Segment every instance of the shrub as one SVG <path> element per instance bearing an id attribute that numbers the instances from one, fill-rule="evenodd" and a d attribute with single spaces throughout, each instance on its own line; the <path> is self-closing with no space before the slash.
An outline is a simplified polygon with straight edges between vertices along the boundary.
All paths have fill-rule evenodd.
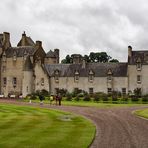
<path id="1" fill-rule="evenodd" d="M 86 101 L 90 101 L 91 100 L 90 95 L 85 95 L 83 100 Z"/>
<path id="2" fill-rule="evenodd" d="M 139 100 L 140 99 L 136 96 L 134 94 L 131 98 L 131 101 L 134 102 L 138 102 Z"/>
<path id="3" fill-rule="evenodd" d="M 48 96 L 49 94 L 49 92 L 47 90 L 43 89 L 42 89 L 40 93 L 40 94 L 44 96 Z"/>
<path id="4" fill-rule="evenodd" d="M 148 94 L 144 95 L 142 98 L 142 102 L 146 102 L 144 103 L 148 102 Z"/>
<path id="5" fill-rule="evenodd" d="M 135 97 L 140 98 L 142 93 L 141 92 L 141 88 L 136 88 L 135 90 L 134 88 L 134 93 Z"/>
<path id="6" fill-rule="evenodd" d="M 72 101 L 72 95 L 69 93 L 67 93 L 66 96 L 66 101 Z"/>
<path id="7" fill-rule="evenodd" d="M 118 99 L 118 92 L 117 91 L 113 91 L 112 94 L 112 101 L 117 101 Z"/>
<path id="8" fill-rule="evenodd" d="M 93 96 L 95 102 L 98 102 L 100 99 L 101 98 L 99 94 L 97 93 L 96 92 Z"/>
<path id="9" fill-rule="evenodd" d="M 79 95 L 77 95 L 74 100 L 77 101 L 81 100 L 80 99 Z"/>
<path id="10" fill-rule="evenodd" d="M 121 101 L 124 101 L 128 102 L 128 95 L 123 95 Z"/>
<path id="11" fill-rule="evenodd" d="M 63 89 L 59 89 L 58 92 L 59 94 L 60 92 L 60 96 L 61 94 L 64 98 L 65 97 L 67 93 L 67 89 L 61 88 Z"/>

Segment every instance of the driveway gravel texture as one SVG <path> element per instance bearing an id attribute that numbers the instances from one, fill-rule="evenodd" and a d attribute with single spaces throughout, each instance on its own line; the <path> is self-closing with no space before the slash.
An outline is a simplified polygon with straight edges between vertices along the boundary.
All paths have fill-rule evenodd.
<path id="1" fill-rule="evenodd" d="M 148 148 L 148 120 L 144 119 L 141 118 L 133 114 L 133 111 L 141 109 L 148 108 L 147 104 L 142 106 L 136 107 L 125 107 L 107 108 L 87 107 L 66 106 L 58 106 L 46 104 L 40 105 L 36 103 L 29 104 L 29 103 L 14 101 L 16 100 L 8 100 L 0 99 L 0 102 L 7 103 L 9 103 L 21 105 L 27 105 L 38 106 L 42 107 L 55 109 L 59 110 L 66 111 L 77 114 L 82 115 L 87 118 L 91 120 L 96 126 L 96 135 L 90 147 L 91 148 Z"/>

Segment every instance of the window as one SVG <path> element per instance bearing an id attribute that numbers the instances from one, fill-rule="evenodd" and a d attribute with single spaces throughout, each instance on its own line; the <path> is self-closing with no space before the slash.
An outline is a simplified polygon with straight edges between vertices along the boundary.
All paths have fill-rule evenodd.
<path id="1" fill-rule="evenodd" d="M 94 90 L 93 92 L 93 88 L 89 88 L 89 94 L 93 94 Z"/>
<path id="2" fill-rule="evenodd" d="M 2 72 L 6 72 L 6 66 L 2 66 Z"/>
<path id="3" fill-rule="evenodd" d="M 108 81 L 111 81 L 112 79 L 112 75 L 108 75 L 107 78 Z"/>
<path id="4" fill-rule="evenodd" d="M 126 93 L 126 88 L 122 88 L 122 94 L 125 95 Z"/>
<path id="5" fill-rule="evenodd" d="M 90 70 L 89 73 L 89 82 L 93 82 L 94 78 L 94 74 L 92 70 Z"/>
<path id="6" fill-rule="evenodd" d="M 44 86 L 44 78 L 41 78 L 41 85 Z"/>
<path id="7" fill-rule="evenodd" d="M 74 81 L 77 82 L 79 81 L 79 72 L 77 71 L 75 71 Z"/>
<path id="8" fill-rule="evenodd" d="M 56 83 L 60 82 L 59 81 L 59 70 L 55 70 L 54 77 Z"/>
<path id="9" fill-rule="evenodd" d="M 5 76 L 3 79 L 3 85 L 6 86 L 7 82 L 7 78 Z"/>
<path id="10" fill-rule="evenodd" d="M 107 73 L 107 80 L 110 81 L 112 80 L 112 70 L 110 68 Z"/>
<path id="11" fill-rule="evenodd" d="M 137 83 L 140 84 L 141 82 L 141 75 L 137 75 Z"/>
<path id="12" fill-rule="evenodd" d="M 55 94 L 58 94 L 59 92 L 59 88 L 55 88 Z"/>
<path id="13" fill-rule="evenodd" d="M 17 78 L 15 77 L 13 77 L 13 83 L 12 81 L 14 87 L 15 85 L 16 87 L 17 82 Z"/>
<path id="14" fill-rule="evenodd" d="M 142 66 L 141 63 L 137 63 L 137 65 L 136 66 L 138 71 L 141 71 Z"/>
<path id="15" fill-rule="evenodd" d="M 108 88 L 107 90 L 108 94 L 111 93 L 112 93 L 112 88 Z"/>

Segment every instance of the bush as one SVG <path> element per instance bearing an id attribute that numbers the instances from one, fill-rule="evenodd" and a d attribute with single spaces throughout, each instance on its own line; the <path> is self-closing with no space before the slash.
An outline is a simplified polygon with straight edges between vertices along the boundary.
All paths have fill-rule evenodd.
<path id="1" fill-rule="evenodd" d="M 95 102 L 96 102 L 100 101 L 100 97 L 101 98 L 99 94 L 97 93 L 96 92 L 93 96 Z"/>
<path id="2" fill-rule="evenodd" d="M 141 88 L 136 88 L 135 90 L 134 88 L 134 93 L 135 97 L 140 98 L 142 93 L 141 90 Z"/>
<path id="3" fill-rule="evenodd" d="M 138 102 L 139 100 L 139 98 L 137 96 L 133 95 L 131 99 L 132 102 Z"/>
<path id="4" fill-rule="evenodd" d="M 86 101 L 90 101 L 91 100 L 90 95 L 85 95 L 83 100 Z"/>
<path id="5" fill-rule="evenodd" d="M 144 103 L 148 102 L 148 94 L 144 95 L 142 98 L 142 102 L 146 102 Z"/>
<path id="6" fill-rule="evenodd" d="M 77 95 L 74 100 L 77 101 L 81 100 L 80 99 L 79 95 Z"/>
<path id="7" fill-rule="evenodd" d="M 121 101 L 125 101 L 128 102 L 128 95 L 123 95 L 121 99 Z"/>
<path id="8" fill-rule="evenodd" d="M 49 94 L 49 92 L 47 90 L 43 89 L 42 89 L 40 93 L 40 94 L 44 96 L 48 96 Z"/>
<path id="9" fill-rule="evenodd" d="M 63 89 L 59 89 L 58 92 L 59 94 L 60 92 L 60 96 L 61 94 L 64 98 L 65 97 L 67 93 L 67 89 L 61 88 Z"/>
<path id="10" fill-rule="evenodd" d="M 69 93 L 67 93 L 66 96 L 66 101 L 72 101 L 72 95 Z"/>

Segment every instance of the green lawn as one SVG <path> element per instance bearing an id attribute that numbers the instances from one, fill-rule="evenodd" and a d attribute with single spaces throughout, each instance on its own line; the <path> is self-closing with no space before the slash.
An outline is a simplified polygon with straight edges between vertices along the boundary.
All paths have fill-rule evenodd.
<path id="1" fill-rule="evenodd" d="M 88 120 L 79 116 L 67 113 L 54 110 L 45 109 L 32 107 L 20 106 L 14 105 L 0 104 L 0 147 L 7 148 L 47 148 L 45 147 L 54 148 L 86 148 L 91 143 L 93 138 L 95 134 L 95 126 Z"/>
<path id="2" fill-rule="evenodd" d="M 134 113 L 137 115 L 148 119 L 148 107 L 147 109 L 139 110 L 135 111 Z"/>
<path id="3" fill-rule="evenodd" d="M 82 106 L 86 107 L 84 106 L 97 107 L 101 108 L 116 107 L 125 107 L 140 106 L 148 106 L 148 104 L 143 104 L 131 102 L 126 102 L 122 103 L 118 102 L 111 103 L 113 102 L 103 102 L 105 103 L 101 102 L 87 101 L 81 101 L 83 100 L 77 101 L 70 101 L 62 100 L 62 105 L 73 106 Z M 44 100 L 43 102 L 47 104 L 49 104 L 49 100 Z M 38 100 L 33 100 L 31 101 L 37 103 L 41 102 L 37 99 Z M 27 100 L 24 100 L 22 101 L 29 102 L 28 98 Z M 55 102 L 51 103 L 54 104 L 55 104 Z"/>

